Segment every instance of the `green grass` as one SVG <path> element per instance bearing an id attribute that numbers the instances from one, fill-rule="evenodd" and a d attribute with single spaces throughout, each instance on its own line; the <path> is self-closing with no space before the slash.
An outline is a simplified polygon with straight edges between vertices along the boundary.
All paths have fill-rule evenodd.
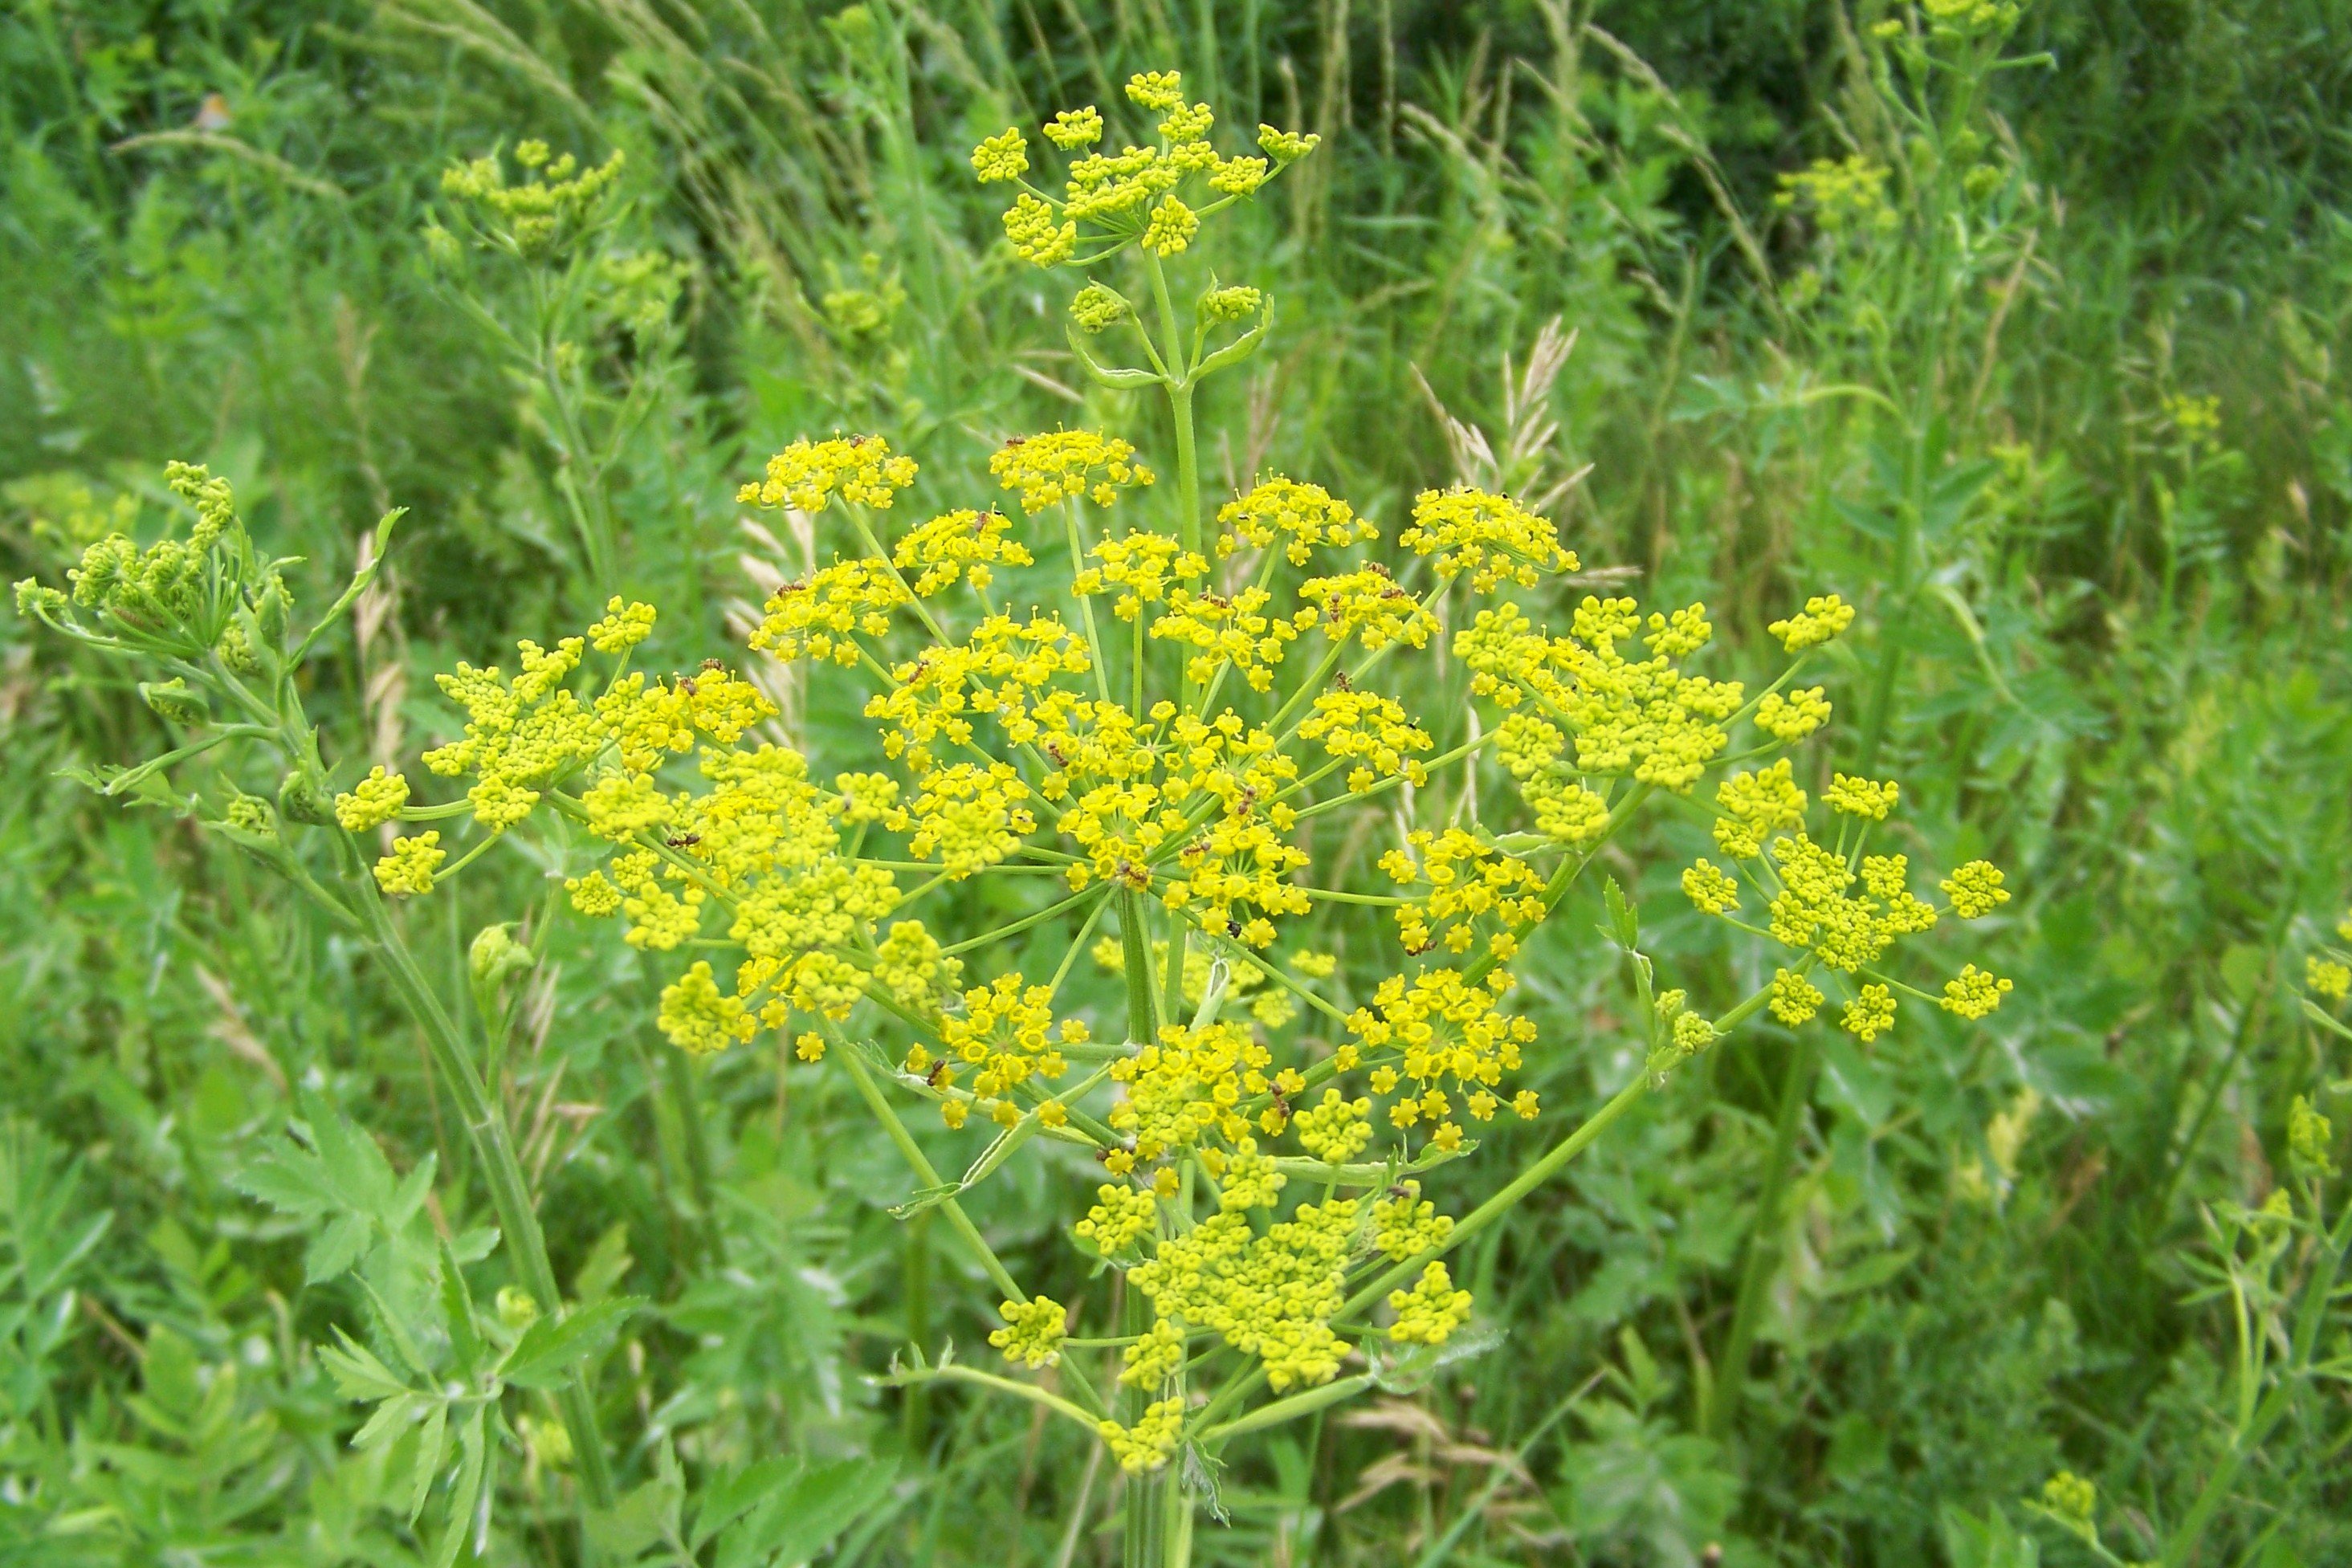
<path id="1" fill-rule="evenodd" d="M 451 728 L 429 674 L 585 619 L 603 600 L 563 497 L 570 439 L 457 297 L 520 308 L 509 274 L 438 270 L 423 238 L 445 164 L 536 133 L 591 157 L 625 150 L 628 213 L 602 245 L 683 264 L 658 330 L 597 326 L 583 403 L 609 435 L 617 584 L 666 608 L 656 668 L 728 652 L 728 605 L 756 601 L 732 487 L 793 436 L 872 428 L 924 459 L 926 487 L 978 494 L 987 455 L 1014 431 L 1104 423 L 1165 454 L 1160 411 L 1082 384 L 1058 338 L 1064 286 L 1011 257 L 963 160 L 972 141 L 1173 61 L 1227 119 L 1320 130 L 1325 152 L 1234 221 L 1214 264 L 1276 297 L 1268 350 L 1208 395 L 1214 489 L 1262 469 L 1314 477 L 1391 527 L 1416 491 L 1456 475 L 1439 407 L 1489 435 L 1502 484 L 1532 495 L 1591 465 L 1554 511 L 1588 567 L 1629 568 L 1645 601 L 1708 601 L 1743 672 L 1794 596 L 1835 588 L 1864 612 L 1832 687 L 1838 765 L 1899 773 L 1916 861 L 1999 860 L 2017 891 L 1979 957 L 2018 988 L 1984 1025 L 1915 1015 L 1874 1048 L 1773 1030 L 1701 1061 L 1458 1260 L 1500 1343 L 1414 1392 L 1282 1429 L 1223 1477 L 1205 1563 L 1693 1563 L 2069 1564 L 2098 1559 L 2027 1504 L 2062 1467 L 2099 1481 L 2105 1545 L 2124 1560 L 2316 1566 L 2352 1551 L 2333 1386 L 2273 1376 L 2290 1396 L 2193 1542 L 2183 1529 L 2252 1407 L 2208 1227 L 2286 1180 L 2291 1100 L 2345 1117 L 2343 1043 L 2300 1010 L 2304 958 L 2352 903 L 2352 394 L 2340 362 L 2352 347 L 2352 6 L 2042 0 L 1972 106 L 1930 89 L 1937 167 L 1900 148 L 1902 83 L 1866 77 L 1876 5 L 1014 0 L 1014 4 L 80 5 L 37 0 L 0 20 L 0 555 L 52 583 L 120 504 L 149 537 L 165 521 L 164 459 L 211 462 L 312 607 L 330 601 L 383 509 L 409 507 L 377 619 L 335 643 L 307 695 L 340 759 L 405 758 Z M 485 1178 L 384 977 L 252 864 L 169 813 L 97 800 L 58 770 L 159 750 L 163 732 L 120 672 L 8 620 L 0 650 L 0 1546 L 26 1563 L 425 1562 L 319 1356 L 364 1310 L 350 1282 L 304 1287 L 307 1235 L 236 1186 L 293 1118 L 355 1117 L 399 1172 L 438 1160 L 437 1229 L 488 1223 Z M 1055 1563 L 1087 1453 L 1013 1402 L 870 1383 L 906 1342 L 981 1356 L 998 1297 L 940 1224 L 891 1218 L 911 1185 L 839 1073 L 783 1067 L 772 1041 L 718 1061 L 683 1121 L 651 1017 L 666 968 L 594 932 L 562 927 L 509 1106 L 566 1286 L 652 1301 L 597 1381 L 624 1486 L 782 1456 L 892 1458 L 898 1479 L 830 1548 L 837 1563 Z M 1624 974 L 1591 957 L 1597 891 L 1528 961 L 1521 994 L 1547 1040 L 1528 1081 L 1571 1115 L 1623 1079 Z M 1769 977 L 1675 891 L 1706 831 L 1693 811 L 1626 841 L 1607 869 L 1644 898 L 1659 962 L 1719 998 Z M 968 1201 L 999 1252 L 1066 1300 L 1092 1291 L 1059 1232 L 1086 1170 L 1015 1161 Z M 1859 150 L 1897 164 L 1898 243 L 1836 238 L 1810 208 L 1776 205 L 1777 175 Z M 520 860 L 412 914 L 410 937 L 456 997 L 472 931 L 540 894 Z M 566 1479 L 511 1457 L 489 1558 L 573 1561 Z M 1542 1143 L 1509 1131 L 1430 1185 L 1463 1214 Z M 2024 1089 L 2041 1107 L 1990 1201 L 1957 1177 Z M 856 716 L 813 697 L 800 732 L 824 773 L 853 757 Z M 1087 1480 L 1077 1563 L 1115 1559 L 1108 1477 Z M 1576 347 L 1528 413 L 1513 391 L 1555 318 Z M 2219 398 L 2219 432 L 2193 437 L 2173 399 Z M 1752 1359 L 1724 1365 L 1748 1272 Z M 1020 954 L 1051 967 L 1074 933 L 1048 923 Z"/>

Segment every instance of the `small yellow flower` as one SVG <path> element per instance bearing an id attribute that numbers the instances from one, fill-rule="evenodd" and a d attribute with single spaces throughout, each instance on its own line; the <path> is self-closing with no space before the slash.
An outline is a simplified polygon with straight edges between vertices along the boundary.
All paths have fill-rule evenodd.
<path id="1" fill-rule="evenodd" d="M 1682 890 L 1696 906 L 1706 914 L 1723 915 L 1738 908 L 1740 890 L 1736 881 L 1703 857 L 1684 872 L 1681 881 Z"/>
<path id="2" fill-rule="evenodd" d="M 709 963 L 698 960 L 678 980 L 663 988 L 656 1022 L 665 1035 L 677 1046 L 693 1055 L 709 1055 L 751 1037 L 757 1026 L 738 999 L 719 990 Z"/>
<path id="3" fill-rule="evenodd" d="M 1431 1261 L 1412 1289 L 1391 1291 L 1387 1302 L 1400 1316 L 1388 1331 L 1391 1339 L 1401 1343 L 1442 1344 L 1469 1316 L 1473 1300 L 1469 1291 L 1454 1290 L 1444 1262 Z"/>
<path id="4" fill-rule="evenodd" d="M 1181 72 L 1171 70 L 1138 72 L 1126 84 L 1125 92 L 1131 101 L 1149 111 L 1164 112 L 1181 108 L 1183 103 Z"/>
<path id="5" fill-rule="evenodd" d="M 1867 1044 L 1890 1028 L 1896 1011 L 1896 1003 L 1886 987 L 1875 984 L 1865 984 L 1856 998 L 1845 1004 L 1842 1019 L 1843 1027 Z"/>
<path id="6" fill-rule="evenodd" d="M 2010 895 L 2003 884 L 2003 873 L 1990 862 L 1979 860 L 1959 866 L 1938 886 L 1951 901 L 1953 913 L 1965 921 L 1979 918 L 2009 901 Z"/>
<path id="7" fill-rule="evenodd" d="M 656 624 L 656 612 L 653 606 L 641 602 L 626 601 L 616 596 L 608 600 L 605 617 L 588 627 L 587 635 L 591 644 L 598 653 L 609 654 L 625 652 L 645 641 Z"/>
<path id="8" fill-rule="evenodd" d="M 2004 996 L 2013 989 L 2013 983 L 2006 977 L 1998 977 L 1969 963 L 1957 977 L 1947 983 L 1940 1006 L 1966 1019 L 1980 1019 L 1997 1009 Z"/>
<path id="9" fill-rule="evenodd" d="M 1851 624 L 1855 612 L 1834 594 L 1809 598 L 1803 611 L 1787 619 L 1771 622 L 1767 629 L 1782 642 L 1785 650 L 1792 654 L 1828 643 L 1844 632 Z"/>
<path id="10" fill-rule="evenodd" d="M 436 869 L 446 858 L 446 852 L 438 847 L 440 836 L 437 831 L 428 831 L 421 834 L 396 839 L 390 852 L 378 859 L 373 869 L 375 879 L 387 894 L 420 895 L 431 892 Z"/>
<path id="11" fill-rule="evenodd" d="M 567 879 L 565 885 L 572 907 L 582 915 L 595 917 L 609 915 L 621 907 L 622 893 L 599 871 L 593 871 L 584 877 Z"/>
<path id="12" fill-rule="evenodd" d="M 740 487 L 738 503 L 771 508 L 788 507 L 812 514 L 824 510 L 835 497 L 879 509 L 891 507 L 897 493 L 912 484 L 919 467 L 911 457 L 893 455 L 887 441 L 877 435 L 859 435 L 813 442 L 799 439 L 769 459 L 763 479 Z"/>
<path id="13" fill-rule="evenodd" d="M 984 184 L 1017 180 L 1029 167 L 1024 138 L 1018 128 L 1009 128 L 1001 133 L 982 140 L 972 152 L 970 160 L 979 183 Z"/>
<path id="14" fill-rule="evenodd" d="M 1103 117 L 1096 108 L 1089 106 L 1079 110 L 1061 111 L 1043 128 L 1044 133 L 1055 146 L 1067 151 L 1092 144 L 1101 139 L 1104 130 Z"/>
<path id="15" fill-rule="evenodd" d="M 2306 957 L 2306 988 L 2315 994 L 2333 1001 L 2342 1001 L 2352 988 L 2352 966 L 2323 958 L 2315 955 Z"/>
<path id="16" fill-rule="evenodd" d="M 1786 696 L 1777 693 L 1767 694 L 1759 702 L 1754 717 L 1759 728 L 1784 744 L 1792 743 L 1814 732 L 1831 717 L 1832 706 L 1820 686 L 1788 693 Z"/>
<path id="17" fill-rule="evenodd" d="M 2042 1495 L 2044 1504 L 2053 1514 L 2078 1530 L 2092 1529 L 2095 1518 L 2097 1496 L 2095 1483 L 2068 1470 L 2061 1470 L 2045 1484 Z"/>
<path id="18" fill-rule="evenodd" d="M 1838 773 L 1833 775 L 1832 785 L 1823 795 L 1824 802 L 1841 813 L 1874 821 L 1884 821 L 1896 803 L 1899 796 L 1899 785 L 1894 781 L 1875 781 Z"/>
<path id="19" fill-rule="evenodd" d="M 1182 1424 L 1184 1399 L 1176 1396 L 1150 1404 L 1132 1427 L 1123 1427 L 1116 1421 L 1106 1419 L 1098 1424 L 1098 1432 L 1124 1471 L 1133 1474 L 1162 1469 L 1172 1452 Z"/>
<path id="20" fill-rule="evenodd" d="M 1151 212 L 1140 242 L 1144 247 L 1163 257 L 1180 254 L 1186 250 L 1199 228 L 1198 215 L 1172 193 L 1163 196 Z"/>
<path id="21" fill-rule="evenodd" d="M 1259 126 L 1258 144 L 1274 161 L 1277 167 L 1287 166 L 1312 152 L 1319 145 L 1320 136 L 1315 133 L 1303 134 L 1283 131 L 1264 123 Z"/>
<path id="22" fill-rule="evenodd" d="M 395 817 L 410 798 L 410 787 L 403 775 L 388 772 L 379 764 L 349 792 L 337 795 L 334 805 L 335 817 L 345 831 L 355 834 L 367 831 Z"/>
<path id="23" fill-rule="evenodd" d="M 1826 999 L 1822 992 L 1801 976 L 1782 968 L 1777 969 L 1770 986 L 1769 1009 L 1781 1023 L 1793 1027 L 1810 1020 Z"/>
<path id="24" fill-rule="evenodd" d="M 999 1309 L 1006 1326 L 992 1332 L 988 1341 L 1012 1362 L 1032 1369 L 1058 1364 L 1062 1341 L 1066 1337 L 1066 1309 L 1042 1294 L 1023 1301 L 1004 1301 Z"/>

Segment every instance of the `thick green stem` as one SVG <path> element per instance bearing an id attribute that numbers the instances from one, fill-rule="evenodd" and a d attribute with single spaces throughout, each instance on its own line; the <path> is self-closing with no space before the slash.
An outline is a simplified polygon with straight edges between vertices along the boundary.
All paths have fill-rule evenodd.
<path id="1" fill-rule="evenodd" d="M 1801 1035 L 1791 1049 L 1776 1115 L 1774 1134 L 1743 1265 L 1732 1324 L 1711 1390 L 1712 1399 L 1701 1416 L 1702 1430 L 1719 1440 L 1727 1435 L 1737 1412 L 1757 1324 L 1777 1250 L 1773 1241 L 1793 1164 L 1795 1145 L 1805 1105 L 1810 1102 L 1815 1062 L 1814 1047 Z"/>
<path id="2" fill-rule="evenodd" d="M 337 833 L 338 853 L 357 896 L 354 901 L 397 992 L 424 1031 L 436 1068 L 457 1103 L 483 1167 L 493 1207 L 522 1286 L 549 1314 L 562 1314 L 562 1301 L 530 1191 L 506 1123 L 463 1045 L 460 1033 L 391 920 L 352 838 Z M 573 1370 L 558 1394 L 559 1410 L 572 1442 L 583 1500 L 594 1510 L 611 1507 L 614 1496 L 608 1456 L 597 1427 L 594 1401 L 583 1370 Z"/>

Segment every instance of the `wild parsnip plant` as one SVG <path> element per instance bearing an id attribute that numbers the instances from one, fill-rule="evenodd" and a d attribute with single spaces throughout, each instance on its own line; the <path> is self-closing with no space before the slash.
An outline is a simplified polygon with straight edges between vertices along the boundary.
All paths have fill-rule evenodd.
<path id="1" fill-rule="evenodd" d="M 295 1213 L 335 1214 L 311 1272 L 331 1279 L 372 1249 L 377 1346 L 349 1340 L 333 1362 L 345 1393 L 373 1404 L 362 1448 L 417 1427 L 412 1518 L 453 1461 L 438 1561 L 452 1561 L 489 1508 L 490 1424 L 508 1422 L 533 1462 L 576 1467 L 594 1542 L 687 1552 L 741 1513 L 741 1475 L 701 1497 L 698 1534 L 622 1525 L 588 1374 L 635 1301 L 561 1299 L 500 1107 L 484 1093 L 505 1035 L 502 983 L 534 959 L 503 923 L 471 946 L 478 1030 L 450 1019 L 405 947 L 394 903 L 425 898 L 503 846 L 554 869 L 570 910 L 669 962 L 657 1027 L 690 1058 L 784 1037 L 807 1071 L 844 1073 L 919 1184 L 901 1216 L 938 1209 L 1003 1291 L 997 1366 L 914 1348 L 889 1381 L 973 1384 L 1076 1422 L 1124 1471 L 1127 1561 L 1183 1564 L 1233 1443 L 1372 1390 L 1408 1391 L 1489 1342 L 1446 1256 L 1503 1218 L 1644 1096 L 1759 1015 L 1877 1040 L 1907 1002 L 1980 1019 L 2011 983 L 1916 949 L 1947 916 L 1975 920 L 2010 899 L 2000 870 L 1976 860 L 1936 878 L 1878 841 L 1901 797 L 1896 781 L 1841 774 L 1811 800 L 1791 759 L 1832 717 L 1811 663 L 1853 620 L 1837 594 L 1812 596 L 1770 627 L 1787 658 L 1764 686 L 1701 672 L 1715 632 L 1701 603 L 1660 610 L 1576 590 L 1580 562 L 1554 523 L 1506 494 L 1433 486 L 1386 527 L 1311 481 L 1267 476 L 1208 508 L 1192 395 L 1266 340 L 1276 301 L 1203 266 L 1216 216 L 1316 150 L 1316 138 L 1261 127 L 1255 154 L 1218 152 L 1213 114 L 1170 69 L 1133 77 L 1123 106 L 1062 112 L 1043 131 L 1068 163 L 1057 191 L 1035 181 L 1017 127 L 973 151 L 978 178 L 1016 186 L 1004 232 L 1025 260 L 1085 276 L 1070 304 L 1072 346 L 1104 386 L 1165 395 L 1173 435 L 1170 484 L 1127 437 L 1082 428 L 1010 437 L 988 462 L 1003 500 L 932 511 L 914 459 L 872 434 L 797 439 L 738 498 L 810 519 L 824 564 L 770 598 L 751 649 L 859 689 L 872 737 L 863 768 L 819 779 L 759 685 L 716 659 L 679 674 L 630 668 L 656 611 L 617 596 L 582 632 L 439 676 L 464 733 L 423 755 L 424 775 L 329 765 L 301 704 L 302 660 L 368 577 L 298 638 L 279 564 L 257 559 L 224 481 L 180 465 L 170 481 L 196 519 L 185 538 L 92 545 L 66 589 L 20 584 L 22 611 L 149 676 L 141 692 L 186 744 L 91 782 L 165 800 L 286 877 L 384 964 L 423 1029 L 483 1162 L 515 1282 L 487 1313 L 467 1300 L 463 1269 L 491 1239 L 430 1242 L 418 1217 L 431 1166 L 399 1183 L 348 1124 L 320 1120 L 254 1187 Z M 1634 986 L 1636 1071 L 1469 1213 L 1441 1214 L 1423 1178 L 1475 1151 L 1496 1121 L 1547 1118 L 1525 1071 L 1559 1046 L 1512 1005 L 1523 946 L 1644 809 L 1673 804 L 1708 818 L 1716 851 L 1682 872 L 1683 894 L 1772 954 L 1769 981 L 1711 1005 L 1656 978 L 1636 905 L 1610 880 L 1607 928 Z M 1032 1144 L 1079 1150 L 1097 1175 L 1070 1212 L 1069 1242 L 1116 1281 L 1116 1307 L 1087 1316 L 1019 1282 L 961 1201 Z M 489 163 L 452 174 L 525 260 L 589 211 L 613 164 L 583 174 L 526 145 L 550 183 L 508 188 Z M 276 797 L 173 790 L 174 768 L 233 742 L 276 758 Z M 959 929 L 950 895 L 982 877 L 1055 891 L 1009 924 Z M 923 1105 L 974 1143 L 961 1178 L 942 1176 L 904 1119 Z M 1055 917 L 1078 932 L 1050 975 L 1005 966 L 1007 940 Z M 1439 659 L 1469 670 L 1473 708 L 1455 724 L 1413 706 Z M 1124 1007 L 1073 1005 L 1068 982 L 1098 933 Z M 1111 120 L 1134 117 L 1158 136 L 1099 152 Z M 560 1427 L 509 1405 L 532 1388 L 553 1393 Z M 441 1324 L 437 1348 L 403 1335 L 417 1310 Z M 1344 927 L 1347 961 L 1302 936 Z"/>

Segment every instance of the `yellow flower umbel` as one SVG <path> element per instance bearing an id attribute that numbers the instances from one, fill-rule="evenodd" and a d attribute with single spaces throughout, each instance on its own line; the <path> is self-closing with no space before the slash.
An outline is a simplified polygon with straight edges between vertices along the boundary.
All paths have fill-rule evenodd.
<path id="1" fill-rule="evenodd" d="M 1218 153 L 1212 113 L 1165 71 L 1129 84 L 1160 140 L 1111 152 L 1100 111 L 1057 115 L 1044 141 L 1071 161 L 1060 195 L 1033 186 L 1030 139 L 1006 131 L 976 150 L 975 174 L 1014 190 L 1007 233 L 1034 260 L 1126 258 L 1151 287 L 1146 310 L 1100 278 L 1078 294 L 1072 341 L 1089 375 L 1170 397 L 1173 485 L 1122 434 L 1063 429 L 1006 440 L 987 465 L 1009 505 L 900 508 L 918 465 L 873 434 L 794 440 L 738 492 L 743 505 L 796 511 L 812 532 L 810 568 L 769 594 L 750 647 L 847 695 L 807 712 L 862 716 L 862 734 L 826 728 L 824 783 L 759 682 L 713 658 L 688 671 L 628 667 L 656 625 L 651 608 L 613 598 L 583 632 L 440 678 L 460 717 L 424 761 L 455 799 L 418 803 L 406 776 L 381 768 L 339 796 L 291 790 L 278 813 L 351 834 L 432 819 L 374 864 L 383 893 L 423 894 L 509 835 L 524 835 L 579 918 L 609 921 L 660 984 L 653 1020 L 674 1049 L 702 1058 L 764 1039 L 784 1071 L 845 1075 L 926 1188 L 902 1213 L 941 1207 L 999 1287 L 1003 1322 L 990 1336 L 1015 1375 L 1053 1369 L 1039 1406 L 1083 1421 L 1131 1473 L 1304 1408 L 1360 1350 L 1375 1367 L 1435 1357 L 1474 1310 L 1443 1260 L 1495 1211 L 1454 1220 L 1423 1183 L 1510 1119 L 1543 1120 L 1531 1068 L 1559 1078 L 1512 970 L 1617 833 L 1658 797 L 1714 818 L 1712 850 L 1680 879 L 1696 907 L 1779 946 L 1769 982 L 1717 1015 L 1638 966 L 1640 1058 L 1621 1105 L 1764 1011 L 1795 1028 L 1826 1011 L 1864 1042 L 1894 1028 L 1902 998 L 1980 1021 L 2012 988 L 1973 964 L 1927 993 L 1886 972 L 1899 945 L 2002 910 L 2011 894 L 1986 862 L 1952 870 L 1930 904 L 1905 852 L 1872 844 L 1902 800 L 1893 781 L 1838 774 L 1816 803 L 1790 754 L 1831 720 L 1826 687 L 1799 679 L 1854 612 L 1826 594 L 1772 626 L 1783 651 L 1759 693 L 1717 673 L 1707 608 L 1558 592 L 1580 560 L 1538 507 L 1492 489 L 1431 488 L 1387 520 L 1306 479 L 1255 474 L 1221 506 L 1203 506 L 1190 392 L 1268 329 L 1264 297 L 1200 266 L 1208 218 L 1313 149 L 1312 139 L 1262 130 L 1259 156 Z M 214 592 L 249 556 L 223 492 L 193 470 L 174 476 L 198 516 L 202 546 L 94 548 L 74 586 L 107 639 L 144 634 L 200 674 L 256 601 Z M 960 1203 L 1031 1141 L 1062 1145 L 1087 1162 L 1066 1235 L 1098 1265 L 1120 1272 L 1137 1320 L 1081 1332 L 1058 1301 L 1021 1288 Z M 918 1101 L 976 1146 L 960 1181 L 943 1180 L 901 1117 Z M 1079 338 L 1139 340 L 1150 370 L 1105 368 Z M 174 725 L 202 726 L 215 693 L 158 686 Z M 1066 981 L 1090 950 L 1116 977 L 1119 1006 Z M 276 828 L 268 810 L 244 802 L 221 825 L 259 846 Z M 32 612 L 63 626 L 78 612 L 61 592 L 26 589 Z M 1202 268 L 1189 327 L 1168 284 L 1178 266 Z M 1641 924 L 1612 885 L 1612 937 L 1631 949 Z M 946 1362 L 898 1375 L 1006 1380 Z M 1549 1170 L 1583 1145 L 1561 1128 Z"/>

